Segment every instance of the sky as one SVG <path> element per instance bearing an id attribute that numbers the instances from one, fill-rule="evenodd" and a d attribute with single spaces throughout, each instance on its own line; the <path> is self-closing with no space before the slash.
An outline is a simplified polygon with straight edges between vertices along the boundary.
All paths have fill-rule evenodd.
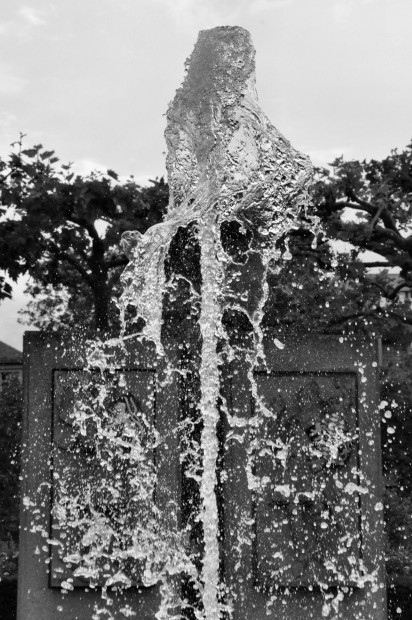
<path id="1" fill-rule="evenodd" d="M 225 25 L 239 25 L 250 31 L 256 50 L 257 86 L 261 106 L 275 126 L 300 150 L 308 154 L 316 165 L 325 165 L 341 154 L 347 159 L 383 158 L 394 148 L 402 149 L 412 138 L 412 39 L 410 35 L 412 20 L 412 0 L 17 0 L 2 0 L 0 23 L 0 158 L 8 155 L 11 143 L 23 132 L 27 147 L 40 143 L 48 149 L 54 149 L 62 162 L 73 162 L 80 173 L 109 168 L 125 176 L 133 174 L 140 183 L 165 175 L 165 112 L 184 76 L 184 63 L 194 47 L 199 30 Z M 21 349 L 22 334 L 27 327 L 17 324 L 17 312 L 28 299 L 24 294 L 24 282 L 18 282 L 13 301 L 0 302 L 0 340 Z"/>

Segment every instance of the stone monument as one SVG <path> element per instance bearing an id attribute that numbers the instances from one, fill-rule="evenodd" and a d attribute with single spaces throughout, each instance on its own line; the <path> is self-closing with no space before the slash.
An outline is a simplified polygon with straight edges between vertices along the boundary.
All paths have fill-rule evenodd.
<path id="1" fill-rule="evenodd" d="M 246 620 L 328 618 L 385 620 L 386 614 L 384 580 L 376 345 L 365 340 L 291 336 L 281 343 L 276 333 L 262 328 L 268 290 L 266 274 L 288 255 L 287 233 L 302 225 L 316 232 L 317 221 L 310 213 L 311 164 L 270 123 L 258 105 L 254 82 L 254 50 L 248 33 L 240 28 L 225 27 L 201 32 L 184 81 L 167 113 L 168 172 L 171 197 L 165 221 L 144 233 L 128 232 L 123 241 L 131 260 L 123 275 L 123 308 L 133 306 L 141 327 L 126 325 L 118 339 L 105 343 L 64 343 L 33 335 L 26 339 L 26 399 L 21 558 L 19 581 L 19 620 L 60 617 L 64 620 L 105 617 L 190 618 Z M 193 251 L 190 269 L 184 267 L 189 244 Z"/>

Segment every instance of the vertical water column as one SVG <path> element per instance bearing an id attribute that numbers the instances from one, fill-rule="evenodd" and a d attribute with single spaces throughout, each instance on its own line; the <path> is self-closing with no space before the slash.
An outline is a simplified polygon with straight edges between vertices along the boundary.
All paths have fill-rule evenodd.
<path id="1" fill-rule="evenodd" d="M 218 405 L 219 389 L 219 376 L 217 346 L 218 330 L 221 320 L 221 310 L 219 302 L 221 268 L 215 251 L 216 235 L 216 218 L 213 212 L 207 214 L 199 224 L 199 238 L 201 250 L 202 298 L 201 312 L 199 321 L 202 338 L 200 374 L 201 394 L 199 407 L 203 420 L 203 428 L 201 438 L 201 447 L 203 455 L 203 473 L 201 483 L 202 518 L 204 537 L 204 552 L 202 578 L 203 584 L 203 602 L 206 619 L 219 618 L 218 588 L 219 584 L 219 558 L 218 535 L 219 528 L 216 490 L 216 467 L 219 449 L 216 429 L 219 417 Z"/>
<path id="2" fill-rule="evenodd" d="M 199 409 L 203 422 L 201 445 L 203 464 L 200 485 L 201 506 L 200 513 L 204 535 L 204 552 L 201 577 L 205 620 L 216 620 L 221 617 L 219 598 L 219 528 L 216 489 L 216 475 L 218 452 L 217 424 L 219 413 L 219 366 L 218 341 L 225 338 L 222 321 L 225 310 L 235 309 L 244 314 L 254 334 L 258 348 L 250 363 L 256 359 L 261 341 L 260 323 L 267 292 L 266 273 L 271 263 L 280 260 L 282 253 L 276 245 L 279 240 L 283 241 L 290 230 L 303 225 L 313 229 L 315 222 L 307 213 L 312 170 L 309 159 L 294 149 L 269 121 L 259 106 L 255 86 L 255 52 L 248 32 L 239 27 L 220 27 L 201 32 L 193 52 L 186 64 L 187 74 L 168 109 L 165 135 L 168 147 L 167 166 L 170 191 L 170 201 L 164 222 L 152 227 L 143 235 L 128 232 L 127 239 L 134 237 L 135 245 L 130 262 L 123 276 L 123 304 L 135 304 L 137 312 L 146 322 L 141 336 L 155 341 L 161 353 L 168 343 L 161 343 L 161 305 L 166 283 L 164 265 L 170 245 L 178 230 L 191 226 L 196 230 L 200 249 L 201 305 L 199 324 L 202 339 L 199 371 L 200 385 Z M 250 241 L 246 256 L 246 270 L 253 271 L 261 281 L 250 296 L 248 282 L 243 282 L 244 290 L 239 290 L 240 278 L 236 276 L 237 262 L 225 249 L 221 236 L 222 226 L 233 226 L 244 232 Z"/>

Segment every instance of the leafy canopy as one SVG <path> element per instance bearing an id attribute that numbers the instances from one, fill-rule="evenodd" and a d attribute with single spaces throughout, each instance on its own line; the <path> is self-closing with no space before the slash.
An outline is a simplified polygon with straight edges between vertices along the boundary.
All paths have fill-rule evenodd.
<path id="1" fill-rule="evenodd" d="M 132 177 L 122 182 L 115 173 L 109 169 L 106 174 L 94 172 L 84 178 L 74 174 L 71 164 L 60 164 L 53 151 L 43 149 L 42 145 L 23 150 L 22 136 L 7 159 L 0 159 L 0 234 L 3 241 L 0 256 L 0 267 L 13 281 L 23 274 L 31 276 L 33 283 L 30 289 L 36 296 L 43 292 L 54 293 L 57 305 L 67 293 L 72 305 L 65 317 L 66 321 L 77 306 L 81 311 L 75 318 L 106 332 L 114 320 L 111 316 L 110 301 L 118 276 L 118 269 L 127 264 L 127 257 L 121 252 L 119 243 L 122 233 L 128 230 L 138 230 L 142 232 L 161 219 L 168 200 L 167 186 L 162 179 L 153 181 L 150 187 L 140 187 Z M 2 296 L 10 296 L 11 290 L 2 283 Z M 90 320 L 90 308 L 94 311 Z M 88 310 L 83 308 L 85 300 Z"/>

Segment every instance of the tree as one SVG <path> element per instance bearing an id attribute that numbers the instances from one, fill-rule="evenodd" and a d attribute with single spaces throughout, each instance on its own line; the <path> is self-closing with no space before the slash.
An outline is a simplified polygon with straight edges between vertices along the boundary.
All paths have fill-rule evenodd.
<path id="1" fill-rule="evenodd" d="M 8 381 L 3 382 L 0 394 L 0 581 L 5 578 L 16 576 L 16 564 L 19 522 L 19 469 L 20 449 L 22 402 L 22 389 L 18 378 L 11 377 Z"/>
<path id="2" fill-rule="evenodd" d="M 393 150 L 389 156 L 380 161 L 345 161 L 341 158 L 333 162 L 331 171 L 318 171 L 315 189 L 315 205 L 323 225 L 326 239 L 343 241 L 350 244 L 351 252 L 347 255 L 341 254 L 336 259 L 336 267 L 327 279 L 329 288 L 335 279 L 336 293 L 342 288 L 343 295 L 328 295 L 328 314 L 332 313 L 335 299 L 335 316 L 323 319 L 327 329 L 337 328 L 343 331 L 363 331 L 382 336 L 384 348 L 392 353 L 381 372 L 381 402 L 383 463 L 385 487 L 385 515 L 387 535 L 387 570 L 388 582 L 395 590 L 395 594 L 389 591 L 390 610 L 404 618 L 409 617 L 412 600 L 412 478 L 410 472 L 412 437 L 412 387 L 411 380 L 412 358 L 410 351 L 412 336 L 412 312 L 410 303 L 403 302 L 399 297 L 400 290 L 412 288 L 412 142 L 402 151 Z M 395 278 L 387 269 L 397 267 L 399 273 Z M 375 253 L 361 255 L 366 251 Z"/>
<path id="3" fill-rule="evenodd" d="M 10 378 L 2 383 L 0 394 L 0 603 L 3 617 L 10 620 L 14 619 L 17 600 L 17 575 L 19 524 L 19 512 L 20 494 L 19 490 L 21 427 L 23 401 L 22 396 L 22 387 L 19 380 L 10 374 Z"/>
<path id="4" fill-rule="evenodd" d="M 412 528 L 411 517 L 412 479 L 410 475 L 412 390 L 408 373 L 412 361 L 406 346 L 412 342 L 412 314 L 410 306 L 400 301 L 399 294 L 403 287 L 412 287 L 412 143 L 401 152 L 395 151 L 381 161 L 335 161 L 329 170 L 317 170 L 313 206 L 324 229 L 315 248 L 312 234 L 306 229 L 293 230 L 289 237 L 290 260 L 274 265 L 269 275 L 269 296 L 265 307 L 264 327 L 274 327 L 281 333 L 289 330 L 318 333 L 381 335 L 385 344 L 399 352 L 399 358 L 387 366 L 382 373 L 381 399 L 389 405 L 382 413 L 384 468 L 390 479 L 386 496 L 386 511 L 388 527 L 388 573 L 394 581 L 402 581 L 412 568 L 412 550 L 407 540 Z M 7 161 L 0 160 L 0 193 L 6 219 L 0 223 L 0 234 L 5 241 L 0 258 L 0 265 L 13 279 L 25 272 L 32 276 L 30 288 L 36 299 L 25 313 L 31 323 L 39 327 L 87 325 L 93 307 L 95 327 L 105 331 L 115 320 L 108 300 L 117 289 L 118 274 L 128 259 L 118 250 L 121 233 L 132 228 L 142 232 L 161 219 L 168 200 L 168 188 L 163 180 L 153 182 L 150 188 L 141 188 L 131 179 L 122 183 L 112 171 L 83 178 L 74 175 L 70 166 L 59 165 L 53 153 L 38 146 L 24 151 L 20 141 Z M 171 245 L 166 271 L 181 275 L 177 282 L 182 289 L 192 280 L 197 291 L 198 251 L 192 227 L 179 231 Z M 174 299 L 166 304 L 168 314 L 183 313 L 183 305 L 176 302 L 180 288 L 167 293 Z M 336 244 L 343 241 L 349 245 L 349 253 L 336 252 Z M 400 272 L 396 280 L 384 269 L 398 267 Z M 371 260 L 364 251 L 374 252 Z"/>
<path id="5" fill-rule="evenodd" d="M 312 236 L 309 231 L 301 229 L 292 232 L 289 241 L 292 259 L 270 276 L 270 295 L 267 307 L 271 309 L 267 320 L 281 328 L 301 324 L 305 330 L 332 332 L 344 330 L 360 330 L 382 335 L 389 342 L 396 338 L 406 344 L 411 341 L 412 312 L 410 306 L 401 302 L 399 295 L 401 290 L 412 286 L 412 143 L 402 151 L 393 150 L 389 156 L 381 161 L 344 161 L 341 157 L 331 164 L 331 170 L 316 169 L 314 191 L 314 207 L 324 230 L 319 237 L 317 247 L 311 248 Z M 336 251 L 339 243 L 347 243 L 348 252 Z M 388 270 L 398 267 L 399 275 L 395 278 Z"/>
<path id="6" fill-rule="evenodd" d="M 381 288 L 381 293 L 390 301 L 394 300 L 401 289 L 412 285 L 412 142 L 402 151 L 393 150 L 390 155 L 381 161 L 371 160 L 345 162 L 341 157 L 332 164 L 332 171 L 318 171 L 318 181 L 315 187 L 315 199 L 317 210 L 325 226 L 327 237 L 348 242 L 354 246 L 354 258 L 358 258 L 360 252 L 367 250 L 378 254 L 377 259 L 362 261 L 365 268 L 378 267 L 385 268 L 396 267 L 400 269 L 401 281 L 391 288 Z M 412 317 L 403 317 L 405 322 L 412 325 Z M 400 318 L 395 312 L 394 317 Z"/>
<path id="7" fill-rule="evenodd" d="M 119 241 L 123 232 L 132 229 L 142 232 L 161 219 L 168 200 L 168 189 L 163 179 L 152 181 L 152 186 L 141 188 L 132 177 L 121 183 L 117 174 L 109 169 L 106 174 L 95 172 L 83 178 L 73 173 L 71 165 L 60 165 L 53 151 L 47 151 L 39 144 L 30 149 L 22 149 L 22 135 L 8 159 L 0 159 L 0 213 L 3 217 L 0 226 L 2 245 L 0 256 L 0 268 L 14 281 L 21 274 L 30 274 L 32 281 L 28 291 L 38 297 L 47 292 L 46 299 L 31 307 L 28 314 L 35 325 L 37 320 L 41 323 L 67 298 L 58 325 L 82 324 L 106 332 L 112 325 L 115 318 L 110 306 L 113 291 L 121 268 L 127 264 L 127 259 L 120 249 Z M 10 296 L 10 287 L 2 286 L 2 296 Z"/>
<path id="8" fill-rule="evenodd" d="M 285 261 L 269 274 L 269 296 L 266 306 L 265 327 L 274 327 L 279 333 L 292 331 L 332 333 L 342 336 L 360 333 L 382 338 L 384 349 L 389 354 L 381 371 L 381 401 L 383 468 L 385 488 L 385 514 L 387 538 L 386 550 L 390 608 L 401 618 L 409 618 L 412 604 L 412 481 L 410 466 L 412 455 L 412 356 L 409 348 L 412 341 L 412 306 L 402 301 L 399 294 L 402 289 L 412 287 L 412 144 L 402 152 L 392 151 L 390 156 L 381 161 L 346 162 L 341 158 L 332 163 L 330 170 L 316 170 L 314 205 L 323 229 L 316 248 L 312 247 L 313 234 L 303 229 L 293 231 L 289 238 L 291 260 Z M 338 241 L 347 243 L 347 252 L 337 251 Z M 395 276 L 388 271 L 398 267 L 399 274 Z"/>
<path id="9" fill-rule="evenodd" d="M 4 276 L 0 276 L 0 300 L 2 299 L 11 298 L 12 291 L 12 287 L 11 286 L 6 280 Z"/>

